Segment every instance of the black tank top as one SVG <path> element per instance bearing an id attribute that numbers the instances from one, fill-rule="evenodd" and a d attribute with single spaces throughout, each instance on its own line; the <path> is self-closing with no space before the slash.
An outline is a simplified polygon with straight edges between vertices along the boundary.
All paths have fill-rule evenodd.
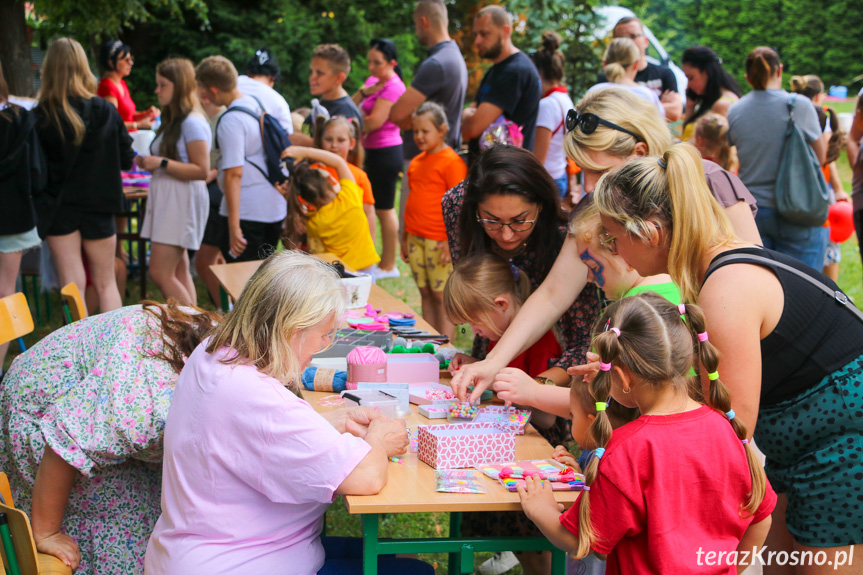
<path id="1" fill-rule="evenodd" d="M 766 405 L 775 404 L 791 398 L 816 385 L 826 376 L 842 367 L 863 353 L 863 323 L 830 296 L 805 280 L 776 266 L 751 262 L 771 269 L 778 278 L 784 293 L 784 306 L 779 322 L 771 333 L 761 340 L 762 372 L 761 387 L 761 403 Z M 839 289 L 833 281 L 807 265 L 789 256 L 764 248 L 741 248 L 724 252 L 717 257 L 733 254 L 753 254 L 786 264 L 815 278 L 835 290 Z M 703 285 L 715 269 L 740 262 L 723 262 L 706 274 Z"/>

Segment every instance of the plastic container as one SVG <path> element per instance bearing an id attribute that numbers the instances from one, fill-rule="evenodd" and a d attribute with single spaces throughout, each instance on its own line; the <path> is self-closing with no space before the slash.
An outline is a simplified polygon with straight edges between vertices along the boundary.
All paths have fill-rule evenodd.
<path id="1" fill-rule="evenodd" d="M 347 308 L 352 309 L 365 307 L 368 302 L 372 280 L 371 276 L 367 274 L 357 273 L 350 277 L 346 277 L 339 280 L 345 289 L 347 297 Z"/>
<path id="2" fill-rule="evenodd" d="M 396 416 L 396 412 L 399 405 L 399 398 L 379 390 L 370 390 L 345 390 L 341 394 L 345 401 L 345 407 L 368 407 L 380 411 L 384 416 L 392 418 Z"/>

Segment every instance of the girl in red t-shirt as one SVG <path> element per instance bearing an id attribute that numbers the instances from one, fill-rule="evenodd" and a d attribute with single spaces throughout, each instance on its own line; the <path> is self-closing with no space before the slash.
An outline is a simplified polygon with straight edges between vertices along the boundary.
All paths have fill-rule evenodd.
<path id="1" fill-rule="evenodd" d="M 747 429 L 731 408 L 729 393 L 718 377 L 718 353 L 708 339 L 703 312 L 696 305 L 675 305 L 661 296 L 650 292 L 625 298 L 609 306 L 595 326 L 592 345 L 600 357 L 600 370 L 591 384 L 598 415 L 589 430 L 598 449 L 584 470 L 586 489 L 572 507 L 561 515 L 549 484 L 532 478 L 518 491 L 525 513 L 555 545 L 581 558 L 592 551 L 608 555 L 607 573 L 737 573 L 737 564 L 747 564 L 766 538 L 776 497 L 749 442 Z M 638 407 L 641 417 L 613 431 L 606 410 L 610 398 L 627 407 Z M 688 373 L 696 360 L 708 374 L 709 386 L 704 392 L 706 405 L 692 399 Z"/>
<path id="2" fill-rule="evenodd" d="M 490 340 L 489 351 L 494 347 L 531 292 L 530 280 L 521 270 L 493 253 L 473 254 L 460 260 L 446 284 L 443 294 L 443 304 L 445 313 L 454 324 L 468 323 L 475 334 Z M 534 378 L 544 383 L 549 361 L 560 356 L 562 349 L 554 333 L 550 330 L 532 346 L 512 361 L 507 369 L 515 377 L 521 377 L 535 385 Z M 550 428 L 555 422 L 555 416 L 535 409 L 530 421 L 540 430 Z M 451 367 L 453 371 L 464 364 L 480 360 L 460 353 L 452 359 Z"/>

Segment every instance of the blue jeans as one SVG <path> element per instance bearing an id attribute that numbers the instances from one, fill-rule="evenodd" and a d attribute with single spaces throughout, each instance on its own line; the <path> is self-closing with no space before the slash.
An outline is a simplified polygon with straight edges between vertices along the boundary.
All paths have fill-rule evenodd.
<path id="1" fill-rule="evenodd" d="M 554 181 L 558 186 L 561 198 L 565 197 L 569 191 L 568 177 L 565 172 L 564 175 Z"/>
<path id="2" fill-rule="evenodd" d="M 361 538 L 334 537 L 322 537 L 321 541 L 326 555 L 325 564 L 317 575 L 363 575 L 362 560 L 363 555 Z M 377 574 L 382 575 L 398 575 L 408 573 L 415 575 L 434 575 L 434 569 L 432 565 L 416 559 L 400 558 L 390 555 L 383 555 L 378 557 L 378 565 Z"/>
<path id="3" fill-rule="evenodd" d="M 783 220 L 776 209 L 759 206 L 755 221 L 763 242 L 764 247 L 793 257 L 805 263 L 819 272 L 823 269 L 824 259 L 829 237 L 829 228 L 802 226 Z"/>

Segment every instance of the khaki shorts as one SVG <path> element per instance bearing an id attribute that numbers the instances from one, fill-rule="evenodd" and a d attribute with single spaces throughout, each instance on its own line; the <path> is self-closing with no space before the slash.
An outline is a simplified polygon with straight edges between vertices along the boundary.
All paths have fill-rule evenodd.
<path id="1" fill-rule="evenodd" d="M 420 288 L 430 287 L 432 291 L 439 292 L 443 291 L 447 280 L 452 273 L 453 267 L 451 263 L 444 265 L 439 264 L 442 242 L 407 234 L 408 256 L 409 262 L 416 284 Z"/>

